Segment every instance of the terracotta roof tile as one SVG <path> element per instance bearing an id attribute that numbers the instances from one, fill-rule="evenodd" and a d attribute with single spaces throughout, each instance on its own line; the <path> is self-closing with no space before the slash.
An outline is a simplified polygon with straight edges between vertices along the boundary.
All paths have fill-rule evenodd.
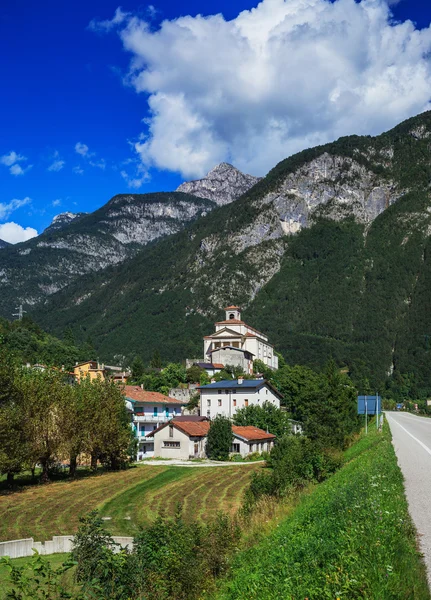
<path id="1" fill-rule="evenodd" d="M 158 392 L 154 392 L 145 390 L 138 386 L 124 385 L 123 395 L 137 402 L 155 404 L 153 403 L 172 404 L 176 404 L 181 405 L 186 403 L 173 397 L 166 396 Z"/>
<path id="2" fill-rule="evenodd" d="M 210 426 L 210 421 L 186 421 L 173 419 L 168 423 L 163 424 L 153 431 L 146 435 L 146 437 L 152 437 L 156 433 L 160 431 L 169 425 L 173 425 L 177 428 L 185 433 L 191 437 L 205 437 L 208 433 Z"/>
<path id="3" fill-rule="evenodd" d="M 253 426 L 235 426 L 235 424 L 232 428 L 233 433 L 249 441 L 260 440 L 270 440 L 275 439 L 276 436 L 261 429 Z"/>
<path id="4" fill-rule="evenodd" d="M 240 310 L 240 307 L 238 306 L 233 305 L 229 306 L 224 309 L 225 311 L 228 310 L 233 310 L 235 309 Z"/>

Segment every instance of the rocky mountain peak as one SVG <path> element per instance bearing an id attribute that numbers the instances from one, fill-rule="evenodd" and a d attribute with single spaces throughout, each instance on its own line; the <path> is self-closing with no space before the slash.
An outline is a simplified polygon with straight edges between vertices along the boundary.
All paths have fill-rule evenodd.
<path id="1" fill-rule="evenodd" d="M 201 179 L 183 183 L 177 189 L 177 191 L 188 193 L 203 198 L 211 200 L 219 205 L 223 205 L 228 204 L 241 196 L 257 183 L 261 178 L 243 173 L 230 164 L 223 162 L 214 167 L 206 176 Z"/>
<path id="2" fill-rule="evenodd" d="M 71 223 L 77 219 L 87 214 L 83 212 L 76 213 L 68 212 L 69 211 L 58 214 L 54 217 L 51 224 L 46 228 L 44 232 L 50 232 L 57 231 L 67 226 Z"/>

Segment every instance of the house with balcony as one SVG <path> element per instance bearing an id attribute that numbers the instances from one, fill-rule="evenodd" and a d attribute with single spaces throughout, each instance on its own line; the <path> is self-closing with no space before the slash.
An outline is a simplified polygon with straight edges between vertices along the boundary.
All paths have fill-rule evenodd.
<path id="1" fill-rule="evenodd" d="M 215 323 L 215 333 L 204 337 L 203 343 L 204 363 L 215 366 L 219 365 L 223 366 L 230 365 L 241 367 L 244 373 L 253 374 L 253 361 L 258 359 L 271 369 L 278 369 L 278 358 L 274 352 L 274 348 L 269 342 L 268 337 L 263 333 L 250 326 L 243 321 L 241 315 L 241 309 L 237 306 L 227 306 L 225 310 L 225 319 Z"/>
<path id="2" fill-rule="evenodd" d="M 244 408 L 251 405 L 262 405 L 266 402 L 269 402 L 280 409 L 280 401 L 283 397 L 281 393 L 277 390 L 267 381 L 263 379 L 248 380 L 240 378 L 236 380 L 224 380 L 206 385 L 200 386 L 200 414 L 212 419 L 218 415 L 222 415 L 229 418 L 233 418 L 237 410 Z"/>
<path id="3" fill-rule="evenodd" d="M 188 403 L 184 400 L 170 397 L 157 392 L 148 391 L 143 389 L 139 386 L 125 385 L 122 390 L 126 400 L 132 404 L 133 408 L 133 427 L 136 433 L 138 440 L 138 460 L 154 456 L 154 439 L 151 433 L 161 425 L 177 417 L 181 416 L 183 407 Z"/>

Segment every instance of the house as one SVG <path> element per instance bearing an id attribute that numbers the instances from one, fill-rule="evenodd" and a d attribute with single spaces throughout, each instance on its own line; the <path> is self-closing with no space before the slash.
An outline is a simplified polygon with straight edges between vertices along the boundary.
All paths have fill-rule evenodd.
<path id="1" fill-rule="evenodd" d="M 162 458 L 170 458 L 186 460 L 190 458 L 205 458 L 207 438 L 210 427 L 210 421 L 204 417 L 183 417 L 173 419 L 173 420 L 160 426 L 153 432 L 154 444 L 154 456 Z M 244 457 L 253 452 L 271 451 L 276 436 L 256 427 L 250 426 L 238 426 L 232 425 L 232 431 L 234 438 L 230 452 L 240 454 Z"/>
<path id="2" fill-rule="evenodd" d="M 207 375 L 211 377 L 222 370 L 224 366 L 223 364 L 215 362 L 216 363 L 198 361 L 191 363 L 195 366 L 197 366 L 206 371 Z"/>
<path id="3" fill-rule="evenodd" d="M 89 376 L 91 380 L 99 378 L 103 380 L 106 378 L 106 370 L 104 366 L 95 361 L 88 361 L 81 363 L 77 363 L 73 369 L 75 379 L 78 383 L 82 378 Z"/>
<path id="4" fill-rule="evenodd" d="M 232 428 L 234 439 L 231 449 L 231 453 L 241 454 L 244 457 L 255 452 L 269 452 L 272 448 L 274 444 L 276 436 L 261 429 L 253 426 L 234 426 Z"/>
<path id="5" fill-rule="evenodd" d="M 201 386 L 200 389 L 200 414 L 212 419 L 219 415 L 223 415 L 227 417 L 232 418 L 238 410 L 251 405 L 261 405 L 265 402 L 270 402 L 280 409 L 280 401 L 283 396 L 267 381 L 262 379 L 247 380 L 240 378 L 236 380 L 225 380 Z"/>
<path id="6" fill-rule="evenodd" d="M 241 309 L 237 306 L 228 306 L 225 310 L 225 320 L 215 323 L 215 333 L 204 337 L 204 362 L 212 364 L 232 365 L 241 367 L 245 373 L 251 374 L 253 370 L 253 361 L 258 359 L 271 369 L 278 369 L 278 358 L 275 354 L 273 346 L 269 342 L 267 336 L 261 332 L 246 324 L 241 317 Z"/>
<path id="7" fill-rule="evenodd" d="M 182 414 L 182 408 L 187 403 L 182 400 L 166 396 L 158 392 L 153 392 L 144 390 L 139 386 L 125 385 L 122 389 L 126 400 L 130 402 L 133 406 L 133 426 L 138 438 L 138 460 L 150 457 L 154 455 L 154 440 L 151 433 L 159 426 Z"/>

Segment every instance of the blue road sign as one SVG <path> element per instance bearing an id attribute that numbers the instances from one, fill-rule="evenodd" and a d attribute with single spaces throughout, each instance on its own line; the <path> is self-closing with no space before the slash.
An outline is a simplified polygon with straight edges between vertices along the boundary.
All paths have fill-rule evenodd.
<path id="1" fill-rule="evenodd" d="M 358 399 L 358 414 L 363 415 L 367 414 L 372 415 L 381 414 L 381 396 L 373 396 L 358 396 L 357 401 Z"/>

